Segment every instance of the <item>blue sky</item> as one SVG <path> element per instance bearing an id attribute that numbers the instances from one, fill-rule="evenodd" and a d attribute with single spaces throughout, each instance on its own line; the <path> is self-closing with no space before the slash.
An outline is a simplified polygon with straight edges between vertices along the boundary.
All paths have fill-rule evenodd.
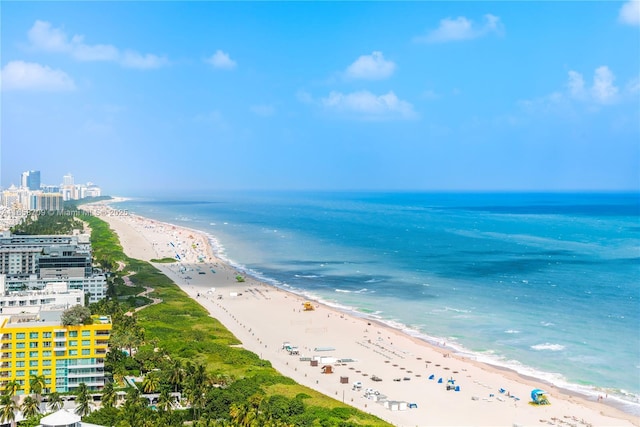
<path id="1" fill-rule="evenodd" d="M 153 190 L 247 189 L 544 191 L 640 189 L 640 2 L 399 2 L 305 3 L 157 2 L 1 2 L 1 186 L 18 183 L 22 170 L 42 170 L 42 182 L 56 184 L 70 171 L 78 182 L 94 181 L 111 194 L 136 194 Z"/>

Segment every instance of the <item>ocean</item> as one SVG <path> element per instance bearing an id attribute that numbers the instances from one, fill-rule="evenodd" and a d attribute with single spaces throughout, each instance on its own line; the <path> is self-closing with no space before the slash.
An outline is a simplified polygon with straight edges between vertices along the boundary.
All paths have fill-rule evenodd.
<path id="1" fill-rule="evenodd" d="M 640 415 L 640 195 L 628 193 L 522 193 L 379 193 L 267 192 L 215 193 L 137 198 L 116 205 L 130 212 L 208 233 L 218 254 L 236 267 L 264 281 L 354 313 L 378 320 L 433 343 L 445 343 L 460 353 L 477 360 L 512 369 L 561 387 L 594 396 L 606 394 L 626 411 Z"/>

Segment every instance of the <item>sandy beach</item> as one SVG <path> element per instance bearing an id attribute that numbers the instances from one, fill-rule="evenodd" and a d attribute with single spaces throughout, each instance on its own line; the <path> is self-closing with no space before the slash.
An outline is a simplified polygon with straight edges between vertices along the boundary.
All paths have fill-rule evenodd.
<path id="1" fill-rule="evenodd" d="M 601 401 L 589 400 L 515 373 L 458 356 L 445 344 L 434 346 L 364 317 L 357 317 L 314 302 L 311 312 L 303 309 L 304 298 L 247 277 L 245 282 L 237 283 L 236 276 L 242 273 L 215 257 L 206 234 L 118 211 L 109 212 L 106 205 L 86 205 L 85 209 L 100 215 L 118 235 L 125 252 L 131 257 L 144 260 L 167 257 L 180 258 L 178 263 L 155 265 L 237 336 L 245 348 L 270 361 L 276 370 L 298 382 L 399 426 L 517 426 L 555 425 L 560 426 L 639 426 L 640 420 L 609 405 L 606 398 Z M 532 389 L 545 389 L 551 405 L 530 405 Z M 284 348 L 285 342 L 297 348 L 297 354 L 292 354 Z M 363 384 L 361 390 L 353 390 L 356 382 Z M 322 373 L 325 366 L 330 367 L 332 373 Z M 376 390 L 366 396 L 366 389 Z"/>

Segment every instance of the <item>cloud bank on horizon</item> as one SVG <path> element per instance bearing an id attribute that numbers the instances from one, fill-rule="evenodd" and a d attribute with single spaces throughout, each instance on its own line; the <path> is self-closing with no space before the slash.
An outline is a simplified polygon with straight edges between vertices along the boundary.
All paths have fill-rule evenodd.
<path id="1" fill-rule="evenodd" d="M 155 9 L 148 5 L 108 4 L 51 6 L 32 4 L 22 9 L 10 3 L 3 9 L 0 87 L 2 94 L 2 186 L 11 185 L 23 170 L 52 168 L 52 176 L 76 169 L 101 185 L 122 192 L 151 188 L 374 189 L 482 190 L 640 190 L 640 62 L 636 53 L 640 48 L 640 0 L 623 3 L 565 4 L 422 4 L 164 4 Z M 171 20 L 179 10 L 184 19 L 180 25 Z M 25 157 L 21 146 L 36 147 Z M 561 16 L 581 16 L 569 24 Z M 112 163 L 118 163 L 124 173 L 114 173 Z M 100 162 L 88 154 L 100 151 Z"/>

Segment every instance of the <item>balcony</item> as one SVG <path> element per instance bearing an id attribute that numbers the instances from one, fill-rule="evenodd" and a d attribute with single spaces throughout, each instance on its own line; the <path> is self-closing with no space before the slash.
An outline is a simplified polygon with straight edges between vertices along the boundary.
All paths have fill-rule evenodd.
<path id="1" fill-rule="evenodd" d="M 93 371 L 91 372 L 68 372 L 67 377 L 71 383 L 72 383 L 76 381 L 72 381 L 72 378 L 103 378 L 104 376 L 104 371 Z"/>
<path id="2" fill-rule="evenodd" d="M 68 387 L 70 391 L 74 391 L 72 389 L 78 387 L 80 383 L 84 382 L 85 383 L 87 387 L 103 387 L 105 382 L 103 378 L 96 378 L 96 379 L 84 381 L 81 381 L 77 383 L 70 382 L 68 383 Z"/>
<path id="3" fill-rule="evenodd" d="M 99 341 L 95 341 L 94 345 L 97 346 L 106 346 L 108 345 L 108 341 L 104 341 L 100 340 Z"/>
<path id="4" fill-rule="evenodd" d="M 70 371 L 74 369 L 87 369 L 104 368 L 104 362 L 97 362 L 92 364 L 76 365 L 70 365 L 66 368 Z"/>

